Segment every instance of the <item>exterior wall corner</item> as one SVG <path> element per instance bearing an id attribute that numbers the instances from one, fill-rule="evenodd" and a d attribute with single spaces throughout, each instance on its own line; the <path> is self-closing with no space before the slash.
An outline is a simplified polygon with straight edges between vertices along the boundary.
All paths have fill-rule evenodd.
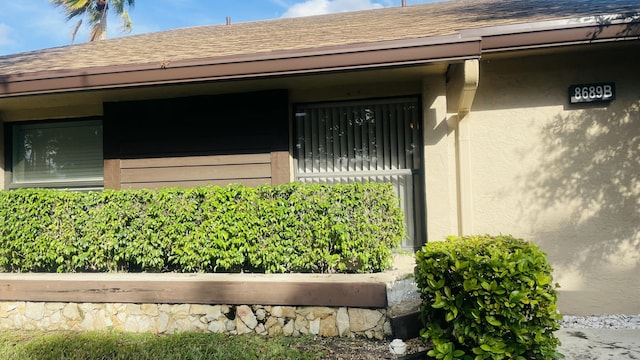
<path id="1" fill-rule="evenodd" d="M 427 77 L 423 79 L 423 125 L 426 207 L 427 241 L 443 240 L 446 236 L 457 233 L 458 225 L 456 192 L 455 139 L 447 122 L 449 115 L 447 111 L 447 89 L 445 75 Z"/>

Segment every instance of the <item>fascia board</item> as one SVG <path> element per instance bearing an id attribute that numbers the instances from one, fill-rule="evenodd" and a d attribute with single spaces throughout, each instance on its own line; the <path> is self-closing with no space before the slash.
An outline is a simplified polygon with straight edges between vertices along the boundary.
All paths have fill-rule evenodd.
<path id="1" fill-rule="evenodd" d="M 49 93 L 171 84 L 269 77 L 382 68 L 423 64 L 460 59 L 478 58 L 480 51 L 480 38 L 471 38 L 461 39 L 458 35 L 424 38 L 327 48 L 208 58 L 162 63 L 126 65 L 10 75 L 0 77 L 0 98 L 5 97 Z"/>

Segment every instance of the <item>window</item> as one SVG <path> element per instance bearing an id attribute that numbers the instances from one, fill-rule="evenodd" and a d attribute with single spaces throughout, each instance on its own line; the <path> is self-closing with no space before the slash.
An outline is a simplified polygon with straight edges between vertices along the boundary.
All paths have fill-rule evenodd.
<path id="1" fill-rule="evenodd" d="M 11 131 L 11 176 L 9 187 L 102 188 L 103 184 L 103 141 L 102 122 L 98 120 L 83 120 L 81 121 L 45 122 L 12 124 Z"/>

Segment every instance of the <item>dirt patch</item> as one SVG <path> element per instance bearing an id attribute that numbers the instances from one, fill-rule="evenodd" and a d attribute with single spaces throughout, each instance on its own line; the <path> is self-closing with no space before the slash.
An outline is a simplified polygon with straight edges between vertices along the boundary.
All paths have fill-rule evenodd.
<path id="1" fill-rule="evenodd" d="M 313 341 L 309 342 L 302 346 L 300 350 L 306 350 L 314 352 L 321 352 L 325 355 L 320 359 L 345 360 L 380 360 L 391 359 L 395 360 L 406 359 L 426 359 L 428 358 L 424 355 L 429 348 L 426 342 L 421 338 L 417 338 L 406 340 L 407 349 L 406 354 L 402 356 L 398 356 L 391 354 L 389 348 L 390 340 L 376 340 L 341 338 L 324 338 L 318 337 Z"/>

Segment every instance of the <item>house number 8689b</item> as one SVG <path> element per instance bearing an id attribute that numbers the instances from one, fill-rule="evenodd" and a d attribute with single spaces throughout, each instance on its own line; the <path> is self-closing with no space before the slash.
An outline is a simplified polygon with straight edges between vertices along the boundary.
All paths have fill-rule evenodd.
<path id="1" fill-rule="evenodd" d="M 570 103 L 580 103 L 603 102 L 607 102 L 615 99 L 615 83 L 602 83 L 600 84 L 588 84 L 574 85 L 570 86 L 569 91 Z"/>

